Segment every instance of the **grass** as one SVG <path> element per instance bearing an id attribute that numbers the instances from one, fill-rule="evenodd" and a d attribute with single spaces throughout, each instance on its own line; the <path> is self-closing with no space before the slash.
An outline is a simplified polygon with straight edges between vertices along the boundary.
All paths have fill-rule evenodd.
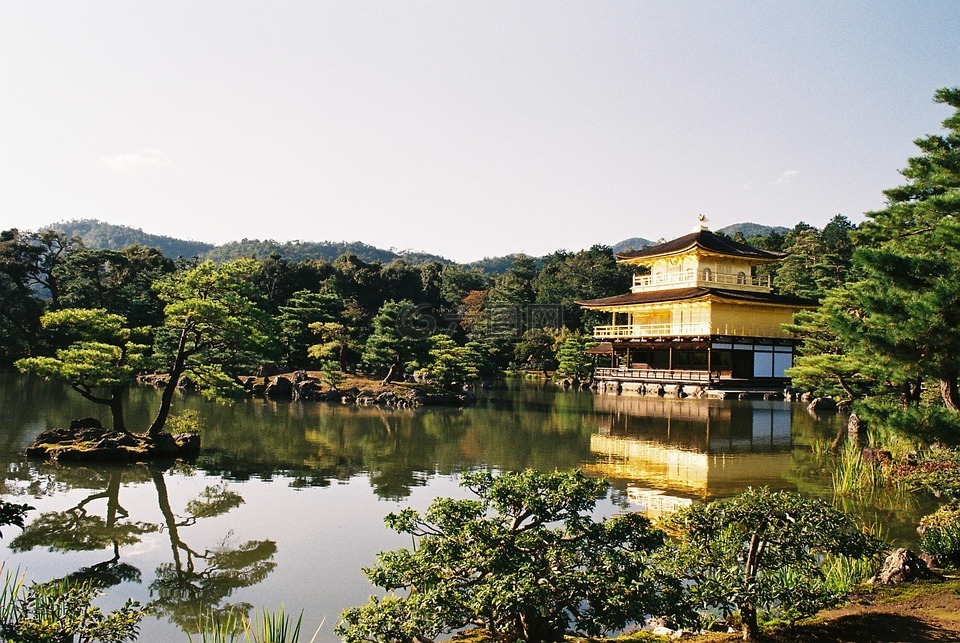
<path id="1" fill-rule="evenodd" d="M 246 643 L 299 643 L 301 635 L 303 614 L 302 610 L 295 620 L 281 607 L 273 612 L 263 609 L 253 623 L 237 610 L 224 613 L 213 611 L 202 613 L 198 619 L 199 632 L 196 639 L 191 633 L 187 635 L 190 643 L 234 643 L 242 639 Z M 316 640 L 323 625 L 323 620 L 310 640 L 311 643 Z"/>
<path id="2" fill-rule="evenodd" d="M 864 461 L 859 447 L 855 444 L 847 443 L 840 452 L 835 462 L 832 477 L 834 493 L 843 496 L 848 496 L 873 492 L 886 487 L 893 483 L 891 477 L 885 467 L 876 463 Z"/>

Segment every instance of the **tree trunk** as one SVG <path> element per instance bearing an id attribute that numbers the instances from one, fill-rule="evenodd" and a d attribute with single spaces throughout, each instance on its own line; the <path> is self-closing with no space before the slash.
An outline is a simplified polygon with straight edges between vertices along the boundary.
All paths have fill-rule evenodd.
<path id="1" fill-rule="evenodd" d="M 759 635 L 756 606 L 752 599 L 744 598 L 736 603 L 741 615 L 743 640 L 751 641 L 757 639 Z M 763 542 L 758 533 L 753 533 L 751 539 L 744 566 L 744 583 L 746 587 L 753 584 L 755 580 L 761 552 L 763 548 Z M 762 524 L 761 528 L 766 527 Z"/>
<path id="2" fill-rule="evenodd" d="M 124 419 L 123 410 L 123 394 L 125 390 L 124 386 L 111 387 L 111 397 L 108 398 L 95 396 L 90 389 L 73 382 L 70 387 L 85 399 L 94 403 L 107 406 L 111 412 L 113 427 L 115 431 L 127 432 Z"/>
<path id="3" fill-rule="evenodd" d="M 744 604 L 739 607 L 742 625 L 742 639 L 746 641 L 756 641 L 759 637 L 759 630 L 757 622 L 757 614 L 755 606 L 751 604 Z"/>
<path id="4" fill-rule="evenodd" d="M 127 432 L 125 424 L 123 408 L 123 387 L 112 387 L 112 396 L 109 405 L 111 411 L 113 427 L 113 431 Z"/>
<path id="5" fill-rule="evenodd" d="M 182 564 L 180 556 L 180 546 L 182 542 L 179 537 L 178 530 L 178 525 L 170 504 L 168 493 L 162 471 L 154 468 L 150 468 L 150 475 L 153 480 L 157 494 L 158 504 L 161 512 L 164 517 L 167 531 L 169 536 L 174 564 L 174 568 L 177 570 L 178 576 L 182 575 Z"/>
<path id="6" fill-rule="evenodd" d="M 173 396 L 177 388 L 179 381 L 185 370 L 187 334 L 188 329 L 185 327 L 182 331 L 175 360 L 162 394 L 160 406 L 156 416 L 147 433 L 148 437 L 154 438 L 162 431 L 168 418 Z"/>
<path id="7" fill-rule="evenodd" d="M 381 382 L 381 385 L 385 385 L 392 381 L 396 378 L 396 371 L 399 365 L 399 362 L 394 362 L 390 367 L 387 374 Z"/>
<path id="8" fill-rule="evenodd" d="M 950 410 L 955 412 L 960 411 L 960 390 L 958 390 L 958 369 L 955 367 L 946 367 L 941 371 L 940 380 L 940 388 L 942 397 L 946 407 Z"/>

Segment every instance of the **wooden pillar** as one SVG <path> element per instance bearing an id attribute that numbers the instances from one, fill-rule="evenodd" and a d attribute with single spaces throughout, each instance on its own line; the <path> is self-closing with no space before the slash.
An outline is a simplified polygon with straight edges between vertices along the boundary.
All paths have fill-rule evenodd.
<path id="1" fill-rule="evenodd" d="M 673 348 L 671 345 L 668 349 L 669 353 L 668 362 L 668 370 L 672 371 L 673 369 Z"/>
<path id="2" fill-rule="evenodd" d="M 708 378 L 708 382 L 712 382 L 712 343 L 708 343 L 707 349 L 708 351 L 707 368 Z"/>

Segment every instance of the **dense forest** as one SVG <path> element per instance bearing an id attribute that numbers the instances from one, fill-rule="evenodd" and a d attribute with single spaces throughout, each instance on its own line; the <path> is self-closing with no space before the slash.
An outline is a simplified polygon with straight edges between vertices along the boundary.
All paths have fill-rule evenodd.
<path id="1" fill-rule="evenodd" d="M 3 363 L 9 364 L 21 358 L 55 354 L 69 346 L 50 315 L 65 310 L 96 310 L 119 316 L 129 328 L 142 329 L 151 351 L 169 313 L 163 285 L 206 266 L 246 266 L 236 277 L 247 284 L 252 307 L 265 317 L 263 352 L 242 366 L 251 370 L 266 362 L 282 370 L 319 369 L 360 372 L 389 379 L 421 367 L 450 380 L 489 378 L 508 368 L 580 373 L 585 366 L 582 354 L 593 325 L 604 320 L 595 313 L 583 310 L 574 302 L 625 292 L 631 284 L 631 271 L 616 262 L 613 249 L 602 245 L 576 252 L 558 251 L 542 258 L 513 254 L 500 274 L 487 274 L 482 269 L 438 260 L 416 263 L 400 256 L 389 261 L 369 261 L 349 251 L 330 261 L 322 259 L 292 259 L 276 251 L 265 257 L 216 261 L 167 257 L 160 248 L 132 245 L 118 249 L 92 248 L 82 239 L 59 231 L 23 232 L 7 229 L 0 240 L 0 331 Z M 777 268 L 776 283 L 781 292 L 815 297 L 842 281 L 851 261 L 853 224 L 839 214 L 822 231 L 803 223 L 783 233 L 776 229 L 747 238 L 738 229 L 732 238 L 766 248 L 791 252 L 789 259 Z M 250 246 L 251 258 L 260 254 Z"/>

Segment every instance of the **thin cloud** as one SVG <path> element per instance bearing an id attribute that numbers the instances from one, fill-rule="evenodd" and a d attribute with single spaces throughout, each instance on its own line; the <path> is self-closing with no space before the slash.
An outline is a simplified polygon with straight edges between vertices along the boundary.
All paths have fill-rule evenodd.
<path id="1" fill-rule="evenodd" d="M 101 157 L 100 161 L 113 171 L 120 174 L 135 175 L 146 169 L 153 168 L 166 168 L 173 165 L 172 159 L 161 150 L 153 148 L 145 148 L 138 152 L 121 154 L 110 157 Z"/>
<path id="2" fill-rule="evenodd" d="M 769 182 L 769 185 L 778 186 L 790 184 L 795 179 L 799 176 L 799 171 L 795 170 L 786 170 L 777 178 Z"/>

